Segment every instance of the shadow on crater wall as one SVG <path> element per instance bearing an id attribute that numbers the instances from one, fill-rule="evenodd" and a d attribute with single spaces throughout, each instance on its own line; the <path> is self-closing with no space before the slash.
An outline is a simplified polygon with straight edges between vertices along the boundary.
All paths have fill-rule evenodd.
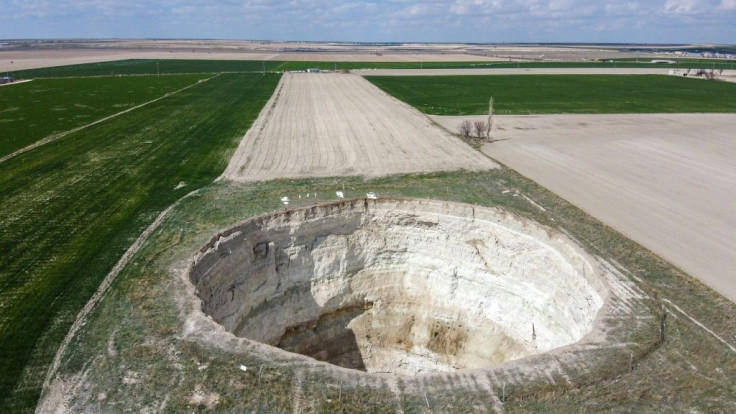
<path id="1" fill-rule="evenodd" d="M 277 344 L 279 348 L 311 357 L 317 360 L 346 368 L 367 371 L 354 332 L 347 326 L 351 321 L 364 313 L 366 308 L 355 306 L 353 307 L 339 309 L 332 313 L 320 316 L 316 321 L 310 321 L 304 324 L 289 327 Z"/>

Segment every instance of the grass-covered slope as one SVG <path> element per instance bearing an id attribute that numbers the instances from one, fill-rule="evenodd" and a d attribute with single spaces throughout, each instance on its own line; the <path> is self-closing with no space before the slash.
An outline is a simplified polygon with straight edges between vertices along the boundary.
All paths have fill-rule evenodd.
<path id="1" fill-rule="evenodd" d="M 458 172 L 383 177 L 366 181 L 358 176 L 304 180 L 281 180 L 241 185 L 217 182 L 177 205 L 121 273 L 107 296 L 94 308 L 64 354 L 58 375 L 72 383 L 67 395 L 72 411 L 85 411 L 242 412 L 284 413 L 301 411 L 323 413 L 430 413 L 462 413 L 491 412 L 524 413 L 733 412 L 736 408 L 736 353 L 731 349 L 736 333 L 736 305 L 641 247 L 530 180 L 504 167 L 479 173 Z M 646 296 L 642 301 L 653 309 L 647 317 L 631 313 L 609 329 L 600 349 L 585 350 L 592 361 L 570 363 L 557 351 L 555 363 L 533 367 L 533 371 L 553 371 L 541 385 L 523 368 L 504 378 L 502 370 L 488 376 L 481 371 L 471 371 L 459 376 L 430 376 L 423 379 L 395 378 L 394 390 L 379 383 L 392 381 L 390 374 L 377 379 L 366 376 L 359 384 L 324 374 L 324 369 L 301 362 L 284 363 L 285 357 L 262 352 L 246 343 L 234 350 L 235 339 L 216 347 L 196 339 L 210 335 L 206 329 L 192 334 L 182 317 L 191 304 L 180 295 L 193 295 L 174 269 L 184 269 L 193 255 L 217 233 L 246 218 L 264 213 L 336 200 L 335 190 L 342 190 L 347 198 L 364 196 L 366 192 L 375 192 L 381 197 L 410 197 L 454 201 L 499 208 L 569 234 L 591 253 L 617 265 Z M 641 354 L 628 352 L 640 343 L 650 344 L 659 339 L 659 304 L 667 310 L 666 340 Z M 589 372 L 585 364 L 597 359 L 608 362 L 602 368 Z M 286 208 L 279 200 L 288 195 L 293 202 Z M 490 381 L 494 385 L 492 393 L 482 385 Z M 631 325 L 644 324 L 642 330 L 631 330 Z M 624 294 L 638 296 L 634 290 Z"/>
<path id="2" fill-rule="evenodd" d="M 0 406 L 7 412 L 33 411 L 48 366 L 75 317 L 122 254 L 156 215 L 185 194 L 210 182 L 221 173 L 238 142 L 273 92 L 279 79 L 278 75 L 223 74 L 179 93 L 22 154 L 0 164 L 0 315 Z"/>
<path id="3" fill-rule="evenodd" d="M 0 88 L 0 157 L 24 147 L 50 135 L 57 134 L 87 124 L 146 102 L 195 83 L 206 75 L 178 75 L 159 77 L 151 76 L 54 79 L 39 80 Z"/>
<path id="4" fill-rule="evenodd" d="M 486 114 L 488 110 L 488 100 L 493 95 L 496 114 L 601 113 L 676 113 L 699 112 L 736 112 L 736 84 L 671 76 L 645 75 L 496 75 L 492 76 L 428 76 L 406 77 L 367 77 L 367 79 L 386 92 L 426 113 L 436 115 L 461 115 Z"/>

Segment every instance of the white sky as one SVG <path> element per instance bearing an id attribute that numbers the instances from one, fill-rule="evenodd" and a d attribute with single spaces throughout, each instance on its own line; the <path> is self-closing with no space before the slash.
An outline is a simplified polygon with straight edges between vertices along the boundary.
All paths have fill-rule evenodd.
<path id="1" fill-rule="evenodd" d="M 736 43 L 736 0 L 651 0 L 647 1 L 523 0 L 388 0 L 362 1 L 292 0 L 288 1 L 266 0 L 238 1 L 166 0 L 0 0 L 0 38 L 191 38 L 356 41 L 493 42 L 614 42 L 647 43 Z"/>

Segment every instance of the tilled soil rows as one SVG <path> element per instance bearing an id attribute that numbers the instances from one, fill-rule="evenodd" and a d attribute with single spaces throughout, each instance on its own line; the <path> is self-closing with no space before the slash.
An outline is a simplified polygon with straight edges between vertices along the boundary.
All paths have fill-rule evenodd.
<path id="1" fill-rule="evenodd" d="M 430 119 L 411 107 L 391 97 L 359 76 L 333 73 L 286 73 L 272 100 L 264 109 L 256 122 L 244 137 L 222 178 L 238 181 L 256 181 L 280 178 L 321 177 L 349 175 L 378 176 L 405 173 L 463 170 L 475 171 L 495 168 L 496 164 L 455 137 L 433 124 Z"/>

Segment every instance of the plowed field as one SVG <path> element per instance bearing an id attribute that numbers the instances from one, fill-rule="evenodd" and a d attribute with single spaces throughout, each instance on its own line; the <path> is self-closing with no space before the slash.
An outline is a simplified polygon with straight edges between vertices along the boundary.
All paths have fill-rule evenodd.
<path id="1" fill-rule="evenodd" d="M 496 164 L 455 137 L 433 124 L 427 117 L 411 107 L 391 97 L 359 76 L 333 73 L 288 73 L 283 76 L 278 90 L 241 142 L 222 178 L 238 181 L 255 181 L 279 178 L 318 177 L 349 175 L 377 176 L 405 173 L 461 170 L 482 170 L 495 168 Z"/>
<path id="2" fill-rule="evenodd" d="M 626 114 L 622 115 L 568 115 L 498 116 L 491 136 L 498 141 L 483 146 L 484 152 L 558 194 L 707 284 L 731 300 L 736 301 L 736 237 L 736 164 L 733 159 L 736 149 L 733 132 L 736 127 L 736 114 Z M 435 117 L 436 121 L 453 130 L 460 121 L 476 117 Z"/>

